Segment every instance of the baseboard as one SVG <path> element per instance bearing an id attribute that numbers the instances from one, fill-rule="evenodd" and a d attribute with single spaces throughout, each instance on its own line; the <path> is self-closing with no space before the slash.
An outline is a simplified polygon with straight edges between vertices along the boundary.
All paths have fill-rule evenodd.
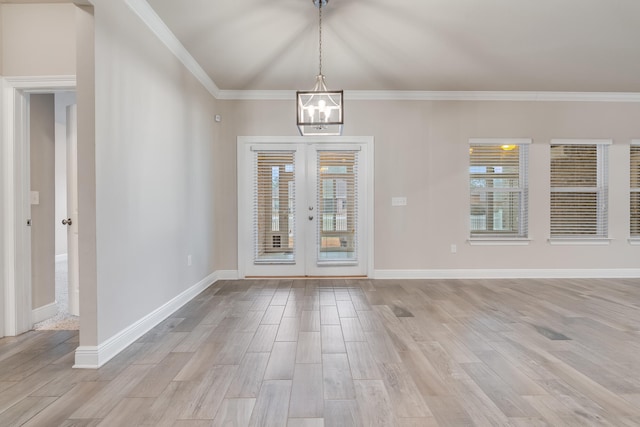
<path id="1" fill-rule="evenodd" d="M 52 303 L 32 310 L 32 323 L 38 323 L 43 321 L 49 319 L 57 314 L 58 310 L 58 305 L 56 301 Z"/>
<path id="2" fill-rule="evenodd" d="M 226 272 L 222 275 L 218 272 L 214 272 L 203 279 L 165 304 L 97 346 L 81 346 L 76 349 L 75 354 L 75 363 L 73 368 L 96 369 L 102 366 L 143 335 L 164 320 L 215 282 L 226 277 Z"/>
<path id="3" fill-rule="evenodd" d="M 68 254 L 64 253 L 66 254 L 60 254 L 55 256 L 55 262 L 62 262 L 67 261 L 68 257 Z"/>
<path id="4" fill-rule="evenodd" d="M 374 270 L 374 279 L 498 279 L 502 278 L 506 279 L 545 278 L 640 278 L 640 269 L 436 269 L 432 270 Z"/>

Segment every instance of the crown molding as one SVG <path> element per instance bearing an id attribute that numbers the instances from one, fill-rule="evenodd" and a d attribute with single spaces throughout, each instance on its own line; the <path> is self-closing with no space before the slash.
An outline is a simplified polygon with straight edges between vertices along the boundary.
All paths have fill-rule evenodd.
<path id="1" fill-rule="evenodd" d="M 32 93 L 39 91 L 37 90 L 50 91 L 62 91 L 76 88 L 76 75 L 71 75 L 69 76 L 5 76 L 3 79 L 6 85 L 18 90 L 27 89 Z"/>
<path id="2" fill-rule="evenodd" d="M 294 101 L 296 96 L 296 90 L 221 90 L 217 98 L 223 100 L 290 100 Z"/>
<path id="3" fill-rule="evenodd" d="M 562 92 L 540 91 L 410 91 L 344 90 L 344 99 L 352 101 L 368 100 L 375 101 L 506 101 L 551 102 L 640 102 L 640 93 L 636 92 Z M 145 0 L 126 0 L 126 4 L 136 13 L 143 22 L 168 48 L 217 100 L 282 100 L 293 101 L 295 97 L 295 90 L 221 90 L 192 56 Z"/>
<path id="4" fill-rule="evenodd" d="M 220 90 L 215 83 L 182 44 L 146 1 L 147 0 L 126 0 L 126 3 L 130 8 L 143 22 L 165 45 L 182 63 L 207 90 L 215 98 L 219 97 Z"/>
<path id="5" fill-rule="evenodd" d="M 344 99 L 352 101 L 368 100 L 375 101 L 379 100 L 386 101 L 514 101 L 557 102 L 640 102 L 640 93 L 596 92 L 543 92 L 521 91 L 372 91 L 344 90 Z M 225 100 L 295 100 L 295 91 L 291 90 L 220 90 L 217 98 Z"/>

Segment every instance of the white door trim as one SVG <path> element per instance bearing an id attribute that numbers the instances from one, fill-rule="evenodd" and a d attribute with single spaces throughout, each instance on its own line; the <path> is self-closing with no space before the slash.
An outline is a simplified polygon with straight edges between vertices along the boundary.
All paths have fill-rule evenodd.
<path id="1" fill-rule="evenodd" d="M 373 277 L 374 270 L 374 136 L 343 136 L 305 137 L 299 136 L 295 137 L 255 136 L 238 136 L 237 141 L 237 160 L 238 180 L 237 184 L 238 220 L 238 277 L 243 279 L 246 275 L 247 267 L 245 263 L 245 254 L 252 246 L 252 231 L 246 227 L 243 214 L 251 211 L 253 207 L 248 205 L 246 197 L 242 197 L 245 191 L 251 191 L 251 171 L 245 170 L 245 163 L 243 159 L 247 149 L 247 145 L 270 144 L 288 145 L 303 144 L 366 144 L 366 164 L 368 165 L 364 178 L 366 182 L 366 205 L 362 212 L 366 226 L 365 232 L 366 236 L 362 255 L 366 262 L 367 277 Z"/>
<path id="2" fill-rule="evenodd" d="M 30 232 L 26 225 L 29 212 L 29 136 L 28 93 L 50 93 L 59 91 L 76 89 L 76 76 L 37 76 L 35 77 L 6 77 L 2 79 L 3 116 L 2 121 L 4 131 L 2 137 L 2 227 L 3 231 L 2 242 L 4 271 L 2 271 L 4 297 L 4 335 L 15 336 L 32 328 L 31 307 Z"/>

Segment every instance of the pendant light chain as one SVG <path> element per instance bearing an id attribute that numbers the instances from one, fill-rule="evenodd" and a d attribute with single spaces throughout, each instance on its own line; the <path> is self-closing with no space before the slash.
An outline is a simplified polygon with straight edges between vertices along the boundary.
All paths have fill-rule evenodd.
<path id="1" fill-rule="evenodd" d="M 319 12 L 319 75 L 322 75 L 322 6 L 323 0 L 319 0 L 319 8 L 318 6 Z"/>
<path id="2" fill-rule="evenodd" d="M 312 0 L 313 5 L 318 8 L 318 72 L 313 89 L 305 91 L 296 91 L 296 100 L 297 126 L 301 136 L 318 135 L 341 135 L 344 123 L 343 116 L 343 90 L 337 90 L 329 91 L 326 86 L 322 68 L 323 52 L 323 30 L 322 26 L 323 14 L 323 7 L 327 5 L 330 0 Z"/>

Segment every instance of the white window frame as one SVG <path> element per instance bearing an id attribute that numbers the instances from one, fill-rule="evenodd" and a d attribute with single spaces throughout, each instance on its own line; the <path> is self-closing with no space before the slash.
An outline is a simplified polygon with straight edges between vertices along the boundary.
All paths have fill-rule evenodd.
<path id="1" fill-rule="evenodd" d="M 528 157 L 529 146 L 533 140 L 529 138 L 470 138 L 469 143 L 470 150 L 473 146 L 484 145 L 496 146 L 511 145 L 517 145 L 522 148 L 519 153 L 519 181 L 520 185 L 519 190 L 521 198 L 519 217 L 519 229 L 517 233 L 511 236 L 507 235 L 494 235 L 488 234 L 483 236 L 479 235 L 473 235 L 468 221 L 469 233 L 468 243 L 472 245 L 525 245 L 529 244 L 530 240 L 528 225 L 529 208 L 528 173 Z M 470 179 L 471 175 L 469 169 L 467 169 L 467 173 Z M 469 203 L 469 216 L 471 211 L 471 206 Z"/>
<path id="2" fill-rule="evenodd" d="M 609 187 L 608 148 L 614 142 L 610 139 L 552 139 L 550 142 L 550 148 L 559 145 L 593 145 L 597 146 L 597 180 L 596 189 L 598 202 L 597 203 L 598 227 L 605 227 L 602 229 L 598 230 L 598 236 L 587 235 L 581 236 L 577 235 L 573 236 L 550 236 L 548 240 L 551 245 L 607 245 L 610 243 L 608 217 L 609 195 Z M 570 191 L 586 191 L 586 187 L 575 188 L 563 187 L 551 187 L 551 184 L 549 188 L 550 194 L 550 204 L 551 202 L 551 195 L 555 192 Z M 602 221 L 602 215 L 606 215 L 606 221 Z M 551 221 L 550 215 L 548 220 Z"/>

